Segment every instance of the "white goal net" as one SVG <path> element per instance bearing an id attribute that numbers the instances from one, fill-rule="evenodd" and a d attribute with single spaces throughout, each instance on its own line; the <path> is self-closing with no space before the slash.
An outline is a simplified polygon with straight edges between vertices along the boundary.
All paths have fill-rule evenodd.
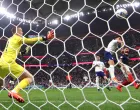
<path id="1" fill-rule="evenodd" d="M 17 64 L 21 65 L 33 75 L 33 82 L 19 92 L 26 102 L 20 103 L 13 98 L 8 98 L 8 92 L 12 90 L 20 81 L 19 77 L 13 78 L 14 74 L 10 71 L 3 79 L 3 75 L 0 71 L 1 82 L 0 95 L 0 110 L 56 110 L 96 110 L 136 110 L 140 109 L 140 90 L 134 88 L 133 83 L 139 84 L 140 80 L 140 33 L 140 25 L 139 21 L 140 17 L 140 0 L 0 0 L 0 50 L 2 54 L 8 40 L 12 35 L 11 30 L 14 26 L 23 28 L 23 36 L 28 38 L 45 37 L 50 30 L 54 30 L 55 36 L 53 39 L 45 41 L 39 41 L 30 45 L 23 43 L 20 53 L 29 47 L 29 51 L 27 51 L 22 55 L 18 55 L 16 59 Z M 99 89 L 97 89 L 96 81 L 95 66 L 92 65 L 95 60 L 96 55 L 99 55 L 107 68 L 110 68 L 104 58 L 104 52 L 110 42 L 118 36 L 122 37 L 123 46 L 120 45 L 113 56 L 115 60 L 115 76 L 121 82 L 119 83 L 111 82 L 110 73 L 106 74 L 110 80 L 107 84 L 102 78 L 99 79 L 100 85 Z M 122 85 L 122 93 L 115 88 L 120 84 L 123 83 L 126 77 L 122 72 L 120 68 L 119 61 L 121 50 L 125 47 L 130 49 L 129 56 L 130 62 L 128 66 L 134 78 L 133 81 L 126 85 Z M 127 17 L 122 18 L 115 15 L 115 12 L 121 8 L 126 9 L 128 13 Z M 0 70 L 3 70 L 2 66 L 0 65 Z M 110 91 L 106 90 L 109 86 Z"/>

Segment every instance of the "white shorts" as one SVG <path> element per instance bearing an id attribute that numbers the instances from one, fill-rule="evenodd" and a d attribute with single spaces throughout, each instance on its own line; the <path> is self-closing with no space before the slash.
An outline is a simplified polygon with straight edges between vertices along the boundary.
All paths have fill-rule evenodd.
<path id="1" fill-rule="evenodd" d="M 124 66 L 126 70 L 127 71 L 124 70 L 122 66 L 121 65 L 121 69 L 123 73 L 126 78 L 128 77 L 127 72 L 130 72 L 129 66 L 125 65 Z"/>

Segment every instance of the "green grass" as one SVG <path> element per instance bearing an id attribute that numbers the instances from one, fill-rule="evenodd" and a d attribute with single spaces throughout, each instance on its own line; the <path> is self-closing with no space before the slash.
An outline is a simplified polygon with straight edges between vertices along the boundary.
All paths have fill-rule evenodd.
<path id="1" fill-rule="evenodd" d="M 116 104 L 122 104 L 122 106 L 124 109 L 125 110 L 140 110 L 140 103 L 136 100 L 139 100 L 140 102 L 140 90 L 136 90 L 132 87 L 127 88 L 129 89 L 131 95 L 131 99 L 129 95 L 129 94 L 125 88 L 123 88 L 123 92 L 119 92 L 114 88 L 113 87 L 111 91 L 109 91 L 105 89 L 104 92 L 104 94 L 101 90 L 99 93 L 96 89 L 97 88 L 86 88 L 82 90 L 78 89 L 67 89 L 61 90 L 61 91 L 57 89 L 41 90 L 35 90 L 25 91 L 27 92 L 22 91 L 20 92 L 21 94 L 25 99 L 25 103 L 19 103 L 7 97 L 7 91 L 5 90 L 1 91 L 0 94 L 0 103 L 3 105 L 0 105 L 0 110 L 6 110 L 7 107 L 8 109 L 9 110 L 22 110 L 23 107 L 24 109 L 25 110 L 39 110 L 39 108 L 42 110 L 57 110 L 57 106 L 60 110 L 77 110 L 75 109 L 82 110 L 98 110 L 98 106 L 101 110 L 121 110 L 121 107 Z M 125 101 L 128 100 L 127 102 L 123 104 L 124 100 Z"/>

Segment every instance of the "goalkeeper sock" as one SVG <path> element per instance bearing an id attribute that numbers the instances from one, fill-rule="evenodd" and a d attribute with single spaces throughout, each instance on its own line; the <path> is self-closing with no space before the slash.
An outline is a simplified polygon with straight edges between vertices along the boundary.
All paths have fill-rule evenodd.
<path id="1" fill-rule="evenodd" d="M 29 84 L 29 79 L 27 78 L 24 79 L 11 91 L 17 93 L 21 90 L 19 89 L 22 89 L 28 86 Z"/>
<path id="2" fill-rule="evenodd" d="M 114 78 L 115 78 L 114 71 L 114 65 L 110 65 L 109 70 L 111 78 L 111 79 Z"/>
<path id="3" fill-rule="evenodd" d="M 101 89 L 99 87 L 99 77 L 97 75 L 96 79 L 96 83 L 97 89 Z"/>
<path id="4" fill-rule="evenodd" d="M 131 83 L 134 81 L 133 75 L 132 74 L 128 74 L 128 78 Z M 138 85 L 136 84 L 138 83 L 134 82 L 134 86 Z"/>
<path id="5" fill-rule="evenodd" d="M 131 83 L 126 80 L 125 80 L 121 83 L 122 84 L 118 86 L 119 88 L 123 87 L 123 84 L 125 86 Z"/>

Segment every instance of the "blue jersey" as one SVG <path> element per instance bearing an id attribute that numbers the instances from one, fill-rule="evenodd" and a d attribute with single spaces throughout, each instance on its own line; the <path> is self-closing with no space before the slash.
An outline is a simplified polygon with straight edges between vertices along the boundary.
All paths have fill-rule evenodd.
<path id="1" fill-rule="evenodd" d="M 129 56 L 124 54 L 122 54 L 121 53 L 120 58 L 122 62 L 123 63 L 127 65 L 129 64 Z"/>

